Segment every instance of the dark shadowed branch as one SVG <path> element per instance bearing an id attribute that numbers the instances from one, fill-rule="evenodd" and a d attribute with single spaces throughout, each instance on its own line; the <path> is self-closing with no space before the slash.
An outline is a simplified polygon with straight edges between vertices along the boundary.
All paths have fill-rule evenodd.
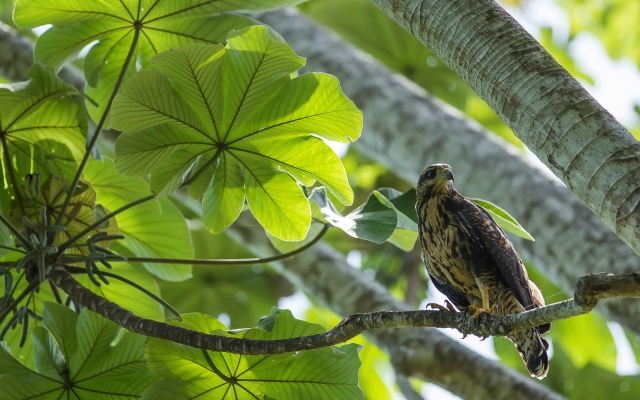
<path id="1" fill-rule="evenodd" d="M 584 276 L 577 282 L 574 299 L 552 304 L 548 306 L 519 314 L 500 317 L 482 313 L 477 322 L 470 314 L 445 311 L 382 311 L 349 315 L 336 326 L 325 333 L 295 338 L 269 341 L 251 340 L 207 334 L 143 318 L 99 296 L 83 286 L 62 266 L 55 266 L 50 273 L 50 279 L 78 303 L 118 324 L 127 330 L 147 336 L 164 339 L 197 348 L 240 354 L 277 354 L 326 347 L 343 343 L 367 330 L 386 328 L 427 327 L 454 328 L 466 335 L 470 334 L 483 337 L 493 335 L 502 336 L 538 325 L 587 313 L 595 307 L 599 300 L 623 297 L 640 297 L 640 274 L 597 274 Z"/>

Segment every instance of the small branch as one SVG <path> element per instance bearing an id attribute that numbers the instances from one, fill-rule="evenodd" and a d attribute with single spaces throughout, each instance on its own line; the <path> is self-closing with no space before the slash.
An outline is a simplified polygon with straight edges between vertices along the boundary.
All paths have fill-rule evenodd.
<path id="1" fill-rule="evenodd" d="M 68 272 L 61 266 L 55 266 L 50 273 L 50 279 L 78 303 L 118 324 L 127 330 L 147 336 L 159 338 L 201 349 L 249 355 L 268 354 L 278 354 L 326 347 L 343 343 L 367 330 L 386 328 L 423 327 L 455 328 L 464 334 L 472 334 L 478 336 L 505 335 L 542 324 L 587 313 L 593 309 L 599 300 L 620 297 L 640 297 L 640 274 L 636 273 L 615 275 L 606 273 L 584 276 L 577 282 L 574 300 L 565 301 L 524 313 L 502 317 L 497 317 L 490 314 L 482 314 L 477 323 L 470 314 L 445 311 L 384 311 L 350 315 L 333 328 L 325 333 L 295 338 L 269 341 L 252 340 L 207 334 L 143 318 L 103 298 L 84 287 Z"/>
<path id="2" fill-rule="evenodd" d="M 128 257 L 122 261 L 131 262 L 146 262 L 151 263 L 174 264 L 201 265 L 207 266 L 222 265 L 236 265 L 259 264 L 268 263 L 288 258 L 305 251 L 318 242 L 326 233 L 330 226 L 326 223 L 323 228 L 314 239 L 303 246 L 293 251 L 266 258 L 225 259 L 178 259 L 164 258 L 142 257 Z M 118 260 L 114 260 L 110 262 L 118 262 Z"/>
<path id="3" fill-rule="evenodd" d="M 223 147 L 221 146 L 217 148 L 216 152 L 212 158 L 208 161 L 198 170 L 191 176 L 181 184 L 179 188 L 183 188 L 186 187 L 193 182 L 212 164 L 218 159 L 220 155 L 223 151 Z"/>
<path id="4" fill-rule="evenodd" d="M 20 232 L 4 215 L 0 213 L 0 222 L 4 224 L 11 232 L 22 244 L 24 248 L 31 250 L 32 248 L 32 243 L 26 238 Z"/>
<path id="5" fill-rule="evenodd" d="M 80 232 L 63 243 L 58 247 L 57 255 L 59 256 L 70 246 L 76 241 L 81 238 L 92 230 L 96 228 L 106 221 L 114 217 L 120 213 L 129 209 L 137 205 L 153 199 L 155 198 L 155 194 L 152 194 L 145 197 L 139 199 L 133 202 L 129 203 L 122 207 L 108 214 L 96 221 Z"/>
<path id="6" fill-rule="evenodd" d="M 409 380 L 409 378 L 397 372 L 396 373 L 396 382 L 401 392 L 407 400 L 425 400 L 412 386 Z"/>
<path id="7" fill-rule="evenodd" d="M 101 275 L 116 279 L 125 283 L 137 289 L 148 296 L 161 305 L 174 315 L 175 315 L 177 319 L 182 320 L 180 313 L 172 306 L 161 298 L 135 282 L 114 273 L 106 271 L 95 271 L 94 273 L 97 275 Z M 72 273 L 81 274 L 86 274 L 86 269 L 84 268 L 68 266 L 65 266 L 67 270 Z"/>
<path id="8" fill-rule="evenodd" d="M 10 246 L 0 245 L 0 249 L 5 249 L 9 251 L 17 252 L 19 253 L 26 254 L 26 252 L 24 251 Z"/>
<path id="9" fill-rule="evenodd" d="M 114 99 L 122 84 L 127 71 L 128 67 L 135 52 L 140 32 L 139 28 L 134 29 L 134 35 L 131 46 L 119 75 L 101 118 L 97 125 L 92 138 L 88 145 L 85 153 L 72 182 L 59 213 L 53 225 L 60 225 L 67 208 L 86 165 L 91 155 L 93 149 L 101 132 L 102 128 L 106 122 L 109 113 Z"/>

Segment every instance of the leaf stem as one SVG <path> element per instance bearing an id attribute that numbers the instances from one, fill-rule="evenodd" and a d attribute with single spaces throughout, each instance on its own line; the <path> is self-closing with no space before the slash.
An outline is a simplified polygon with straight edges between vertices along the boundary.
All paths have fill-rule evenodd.
<path id="1" fill-rule="evenodd" d="M 145 294 L 150 297 L 164 307 L 181 321 L 183 320 L 179 312 L 171 305 L 161 298 L 135 282 L 114 273 L 109 272 L 105 271 L 95 271 L 94 274 L 102 275 L 116 279 L 121 281 L 137 289 Z M 66 270 L 71 273 L 82 274 L 86 274 L 86 269 L 79 267 L 74 267 L 65 265 Z"/>
<path id="2" fill-rule="evenodd" d="M 213 372 L 224 381 L 228 383 L 232 382 L 231 381 L 230 377 L 229 377 L 225 375 L 216 367 L 208 353 L 206 349 L 201 349 L 201 350 L 206 361 L 212 372 Z"/>
<path id="3" fill-rule="evenodd" d="M 325 224 L 323 228 L 312 241 L 293 251 L 266 258 L 225 259 L 181 259 L 165 258 L 143 257 L 127 257 L 126 262 L 144 262 L 151 263 L 174 264 L 201 265 L 205 266 L 222 265 L 236 265 L 259 264 L 274 262 L 291 257 L 304 251 L 316 244 L 325 234 L 331 225 Z M 117 262 L 121 260 L 113 260 L 112 262 Z"/>
<path id="4" fill-rule="evenodd" d="M 6 139 L 4 135 L 0 135 L 0 140 L 2 144 L 6 169 L 13 187 L 15 195 L 19 205 L 22 215 L 26 215 L 26 211 L 19 188 L 17 183 L 10 156 Z"/>
<path id="5" fill-rule="evenodd" d="M 155 194 L 151 194 L 147 196 L 139 199 L 127 204 L 112 212 L 106 215 L 87 227 L 83 230 L 60 245 L 58 248 L 57 256 L 59 257 L 63 252 L 77 240 L 79 239 L 89 232 L 97 227 L 104 222 L 114 217 L 120 213 L 125 211 L 135 206 L 155 198 Z"/>
<path id="6" fill-rule="evenodd" d="M 223 151 L 223 147 L 218 147 L 215 154 L 214 154 L 212 158 L 208 161 L 198 170 L 191 176 L 180 185 L 180 188 L 183 188 L 187 186 L 197 179 L 209 166 L 215 162 L 222 153 Z"/>
<path id="7" fill-rule="evenodd" d="M 9 246 L 1 245 L 0 246 L 1 249 L 5 249 L 11 251 L 18 252 L 23 254 L 27 254 L 26 253 L 25 251 Z"/>
<path id="8" fill-rule="evenodd" d="M 19 239 L 25 248 L 31 250 L 32 248 L 32 243 L 26 238 L 20 232 L 4 215 L 0 213 L 0 222 L 2 222 L 14 235 L 18 239 Z"/>
<path id="9" fill-rule="evenodd" d="M 103 114 L 95 129 L 94 134 L 89 143 L 83 158 L 74 177 L 59 213 L 53 225 L 60 225 L 62 218 L 64 215 L 86 165 L 103 127 L 106 122 L 109 113 L 114 99 L 122 84 L 128 68 L 136 48 L 141 28 L 136 26 L 132 43 L 111 95 L 107 103 Z"/>

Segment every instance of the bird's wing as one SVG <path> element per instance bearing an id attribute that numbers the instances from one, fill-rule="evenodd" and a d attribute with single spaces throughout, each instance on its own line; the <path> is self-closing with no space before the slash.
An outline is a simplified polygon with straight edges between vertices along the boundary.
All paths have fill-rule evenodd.
<path id="1" fill-rule="evenodd" d="M 527 272 L 522 262 L 504 233 L 499 226 L 487 211 L 462 197 L 455 196 L 452 200 L 452 210 L 458 221 L 471 239 L 485 251 L 492 259 L 495 265 L 518 300 L 525 309 L 534 309 L 535 305 L 532 296 Z"/>
<path id="2" fill-rule="evenodd" d="M 438 291 L 439 291 L 443 294 L 460 310 L 467 308 L 470 304 L 465 294 L 454 287 L 453 286 L 441 283 L 429 272 L 429 268 L 427 268 L 427 272 L 431 281 Z M 423 253 L 422 255 L 423 261 L 426 265 L 431 262 L 427 256 Z"/>

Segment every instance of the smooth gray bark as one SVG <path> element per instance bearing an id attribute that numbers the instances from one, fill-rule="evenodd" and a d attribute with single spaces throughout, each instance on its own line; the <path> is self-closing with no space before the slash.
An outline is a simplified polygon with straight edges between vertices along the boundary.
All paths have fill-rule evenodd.
<path id="1" fill-rule="evenodd" d="M 610 228 L 637 253 L 640 254 L 640 143 L 608 112 L 507 13 L 494 0 L 371 0 L 391 18 L 408 31 L 467 82 L 510 127 L 529 149 L 559 177 L 576 196 L 580 199 Z"/>
<path id="2" fill-rule="evenodd" d="M 483 198 L 494 202 L 507 210 L 536 238 L 535 242 L 512 238 L 516 249 L 524 259 L 532 263 L 554 282 L 571 293 L 577 280 L 585 274 L 597 272 L 629 273 L 637 270 L 640 258 L 568 190 L 524 158 L 522 151 L 491 134 L 456 110 L 431 96 L 424 90 L 401 76 L 393 73 L 362 52 L 347 44 L 295 11 L 289 10 L 263 14 L 258 18 L 275 28 L 300 55 L 307 57 L 307 70 L 329 72 L 338 77 L 344 91 L 364 113 L 364 132 L 354 145 L 366 155 L 387 166 L 397 175 L 409 182 L 416 182 L 422 168 L 437 161 L 452 164 L 458 190 L 466 196 Z M 596 307 L 610 318 L 640 333 L 640 303 L 636 300 L 610 300 Z"/>
<path id="3" fill-rule="evenodd" d="M 27 80 L 27 73 L 33 62 L 34 47 L 31 39 L 21 35 L 11 27 L 5 24 L 0 22 L 0 75 L 1 75 L 12 81 L 22 81 Z M 72 66 L 67 66 L 62 68 L 59 74 L 63 80 L 73 85 L 81 91 L 84 85 L 84 80 L 82 72 Z"/>
<path id="4" fill-rule="evenodd" d="M 414 376 L 434 383 L 466 399 L 556 399 L 563 398 L 535 381 L 471 351 L 433 328 L 405 328 L 369 331 L 366 335 L 390 355 L 392 363 L 399 373 L 405 376 Z M 395 299 L 385 288 L 360 271 L 349 266 L 345 257 L 321 241 L 310 249 L 292 258 L 271 264 L 277 271 L 298 287 L 308 292 L 329 308 L 340 315 L 381 310 L 409 310 L 409 306 Z M 258 224 L 245 212 L 227 232 L 238 242 L 246 246 L 256 255 L 264 258 L 275 253 L 263 230 L 254 228 Z"/>

